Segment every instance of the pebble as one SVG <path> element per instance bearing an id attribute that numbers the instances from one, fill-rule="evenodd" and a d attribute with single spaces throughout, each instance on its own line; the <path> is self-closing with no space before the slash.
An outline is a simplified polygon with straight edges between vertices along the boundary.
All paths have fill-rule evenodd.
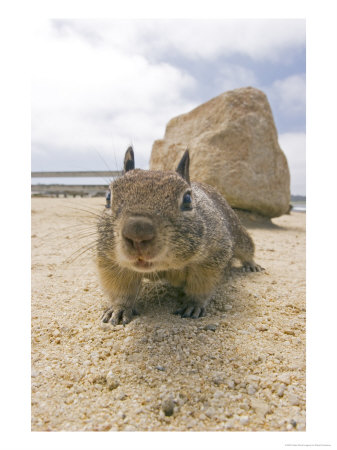
<path id="1" fill-rule="evenodd" d="M 224 384 L 224 378 L 220 376 L 218 376 L 213 379 L 213 383 L 218 386 L 222 384 Z"/>
<path id="2" fill-rule="evenodd" d="M 127 398 L 127 394 L 123 392 L 121 392 L 118 398 L 118 399 L 122 401 L 126 399 Z"/>
<path id="3" fill-rule="evenodd" d="M 257 326 L 257 329 L 260 331 L 267 331 L 268 329 L 268 327 L 266 325 L 262 324 L 261 324 Z"/>
<path id="4" fill-rule="evenodd" d="M 287 385 L 289 385 L 291 383 L 291 379 L 289 374 L 285 373 L 287 374 L 280 374 L 282 375 L 278 376 L 278 380 L 283 383 Z"/>
<path id="5" fill-rule="evenodd" d="M 101 375 L 98 375 L 93 378 L 93 383 L 96 384 L 105 384 L 106 380 L 106 378 L 105 377 Z"/>
<path id="6" fill-rule="evenodd" d="M 281 384 L 277 391 L 277 395 L 280 397 L 283 397 L 286 387 L 286 385 L 285 384 Z"/>
<path id="7" fill-rule="evenodd" d="M 205 415 L 209 418 L 213 418 L 215 416 L 216 412 L 214 408 L 211 407 L 209 408 L 205 411 Z"/>
<path id="8" fill-rule="evenodd" d="M 223 397 L 224 396 L 224 392 L 219 390 L 215 392 L 213 396 L 215 399 L 219 399 Z"/>
<path id="9" fill-rule="evenodd" d="M 207 331 L 211 331 L 215 332 L 216 328 L 217 330 L 217 325 L 215 324 L 210 324 L 206 325 L 203 329 Z"/>
<path id="10" fill-rule="evenodd" d="M 157 365 L 159 366 L 155 366 L 155 370 L 156 369 L 160 371 L 165 371 L 166 370 L 164 366 Z"/>
<path id="11" fill-rule="evenodd" d="M 288 400 L 289 398 L 289 403 L 294 406 L 298 406 L 299 404 L 299 399 L 297 395 L 293 394 L 289 394 Z"/>
<path id="12" fill-rule="evenodd" d="M 258 382 L 260 381 L 260 377 L 259 377 L 256 375 L 248 375 L 247 377 L 247 381 L 250 382 Z"/>
<path id="13" fill-rule="evenodd" d="M 251 408 L 250 407 L 248 403 L 243 403 L 239 405 L 242 410 L 247 411 Z"/>
<path id="14" fill-rule="evenodd" d="M 247 393 L 250 395 L 254 395 L 256 393 L 257 389 L 253 384 L 249 384 L 247 387 Z"/>
<path id="15" fill-rule="evenodd" d="M 247 416 L 242 416 L 240 419 L 241 426 L 242 425 L 247 425 L 249 422 L 249 417 Z"/>
<path id="16" fill-rule="evenodd" d="M 294 419 L 292 419 L 291 418 L 290 423 L 293 427 L 296 427 L 297 423 Z"/>
<path id="17" fill-rule="evenodd" d="M 112 329 L 112 327 L 110 323 L 104 323 L 100 321 L 99 325 L 100 329 L 102 329 L 104 331 L 111 331 Z"/>
<path id="18" fill-rule="evenodd" d="M 262 417 L 265 417 L 266 414 L 270 412 L 270 408 L 269 404 L 262 400 L 253 398 L 252 400 L 251 398 L 251 407 L 255 410 L 256 414 Z"/>
<path id="19" fill-rule="evenodd" d="M 114 375 L 112 371 L 111 371 L 107 374 L 106 378 L 106 382 L 109 389 L 110 390 L 116 389 L 119 385 L 120 384 L 119 382 Z"/>
<path id="20" fill-rule="evenodd" d="M 225 429 L 232 429 L 234 425 L 234 423 L 233 419 L 231 419 L 227 421 L 225 425 Z"/>
<path id="21" fill-rule="evenodd" d="M 235 384 L 234 380 L 229 380 L 228 383 L 227 382 L 229 388 L 234 389 L 235 385 Z"/>
<path id="22" fill-rule="evenodd" d="M 230 304 L 226 305 L 225 304 L 224 309 L 227 310 L 225 311 L 230 310 L 232 309 L 232 305 L 228 305 Z"/>
<path id="23" fill-rule="evenodd" d="M 163 401 L 161 406 L 162 408 L 163 413 L 164 411 L 165 416 L 172 416 L 174 412 L 174 401 L 172 397 L 173 396 L 170 396 Z"/>
<path id="24" fill-rule="evenodd" d="M 293 330 L 287 329 L 283 331 L 285 333 L 283 334 L 291 335 L 295 336 L 295 332 Z"/>

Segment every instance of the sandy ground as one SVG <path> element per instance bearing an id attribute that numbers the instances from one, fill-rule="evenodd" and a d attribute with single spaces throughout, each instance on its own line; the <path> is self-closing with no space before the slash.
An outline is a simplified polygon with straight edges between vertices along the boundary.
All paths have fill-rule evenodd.
<path id="1" fill-rule="evenodd" d="M 142 314 L 125 327 L 101 324 L 99 320 L 106 303 L 98 282 L 92 251 L 88 250 L 72 262 L 68 261 L 73 252 L 93 243 L 96 217 L 90 211 L 101 211 L 105 199 L 64 199 L 32 198 L 32 431 L 133 431 L 214 431 L 218 430 L 239 431 L 264 430 L 305 431 L 305 213 L 296 213 L 273 220 L 274 226 L 259 226 L 249 229 L 256 244 L 256 261 L 267 269 L 261 273 L 244 274 L 234 270 L 230 278 L 218 291 L 208 308 L 206 317 L 197 320 L 181 318 L 170 313 L 179 306 L 175 291 L 166 285 L 145 282 L 138 309 Z"/>

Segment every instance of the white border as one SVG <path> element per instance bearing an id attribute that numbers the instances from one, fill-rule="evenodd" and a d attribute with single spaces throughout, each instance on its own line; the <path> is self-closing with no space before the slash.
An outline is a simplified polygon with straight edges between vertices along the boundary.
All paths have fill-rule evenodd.
<path id="1" fill-rule="evenodd" d="M 1 117 L 3 141 L 1 146 L 2 172 L 2 244 L 1 272 L 4 276 L 2 284 L 2 311 L 1 344 L 2 368 L 1 372 L 2 402 L 2 448 L 10 449 L 88 449 L 122 446 L 126 448 L 190 448 L 196 449 L 214 446 L 231 449 L 283 449 L 286 444 L 310 445 L 329 444 L 336 448 L 336 332 L 336 210 L 335 206 L 336 186 L 336 82 L 337 78 L 336 63 L 336 0 L 306 1 L 239 1 L 228 3 L 217 1 L 172 1 L 168 2 L 130 1 L 115 2 L 107 1 L 73 1 L 53 1 L 7 2 L 6 10 L 1 10 L 1 54 L 4 61 L 1 78 Z M 113 433 L 38 433 L 30 432 L 30 408 L 26 408 L 30 398 L 30 332 L 29 327 L 30 299 L 30 103 L 29 72 L 29 28 L 33 20 L 58 17 L 71 18 L 263 18 L 307 18 L 308 93 L 307 148 L 308 189 L 307 280 L 308 328 L 307 333 L 308 351 L 308 416 L 307 431 L 302 433 L 255 432 L 239 433 Z"/>

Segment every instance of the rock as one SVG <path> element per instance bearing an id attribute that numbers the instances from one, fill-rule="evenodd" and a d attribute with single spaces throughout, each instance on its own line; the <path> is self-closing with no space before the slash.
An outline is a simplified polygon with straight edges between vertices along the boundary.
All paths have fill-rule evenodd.
<path id="1" fill-rule="evenodd" d="M 172 416 L 174 412 L 174 401 L 172 397 L 170 396 L 162 402 L 162 409 L 166 417 L 167 416 Z"/>
<path id="2" fill-rule="evenodd" d="M 232 429 L 234 425 L 234 421 L 235 420 L 232 419 L 228 420 L 225 424 L 225 429 Z"/>
<path id="3" fill-rule="evenodd" d="M 286 387 L 286 385 L 282 383 L 278 389 L 277 391 L 277 395 L 280 397 L 283 397 Z"/>
<path id="4" fill-rule="evenodd" d="M 242 416 L 240 419 L 241 426 L 242 425 L 247 425 L 249 422 L 249 417 L 247 416 Z"/>
<path id="5" fill-rule="evenodd" d="M 217 400 L 223 398 L 224 396 L 224 392 L 220 390 L 219 390 L 215 392 L 213 396 L 215 400 L 216 398 Z"/>
<path id="6" fill-rule="evenodd" d="M 218 386 L 225 383 L 225 380 L 223 376 L 218 376 L 216 377 L 212 379 L 214 380 L 212 380 L 214 384 Z"/>
<path id="7" fill-rule="evenodd" d="M 102 385 L 106 383 L 106 377 L 105 377 L 101 375 L 96 375 L 95 377 L 94 375 L 92 382 L 95 384 L 100 384 Z"/>
<path id="8" fill-rule="evenodd" d="M 234 380 L 229 380 L 227 384 L 229 385 L 227 386 L 231 389 L 234 389 L 235 385 L 235 384 Z"/>
<path id="9" fill-rule="evenodd" d="M 126 399 L 127 398 L 127 394 L 125 392 L 121 392 L 118 397 L 118 399 L 122 401 Z"/>
<path id="10" fill-rule="evenodd" d="M 249 395 L 253 395 L 255 394 L 257 390 L 257 386 L 253 384 L 248 384 L 247 388 L 247 392 Z"/>
<path id="11" fill-rule="evenodd" d="M 298 399 L 297 395 L 290 393 L 288 397 L 289 401 L 289 403 L 293 406 L 298 406 L 299 404 L 299 397 Z"/>
<path id="12" fill-rule="evenodd" d="M 277 131 L 274 122 L 271 109 L 265 94 L 254 88 L 248 87 L 226 92 L 187 113 L 171 119 L 167 125 L 164 139 L 154 141 L 149 168 L 155 170 L 175 170 L 184 150 L 188 147 L 191 159 L 190 170 L 190 179 L 213 185 L 222 193 L 232 207 L 256 213 L 269 218 L 288 213 L 290 198 L 290 175 L 286 158 L 278 143 Z"/>
<path id="13" fill-rule="evenodd" d="M 295 332 L 293 330 L 289 329 L 285 329 L 284 332 L 284 334 L 295 336 Z"/>
<path id="14" fill-rule="evenodd" d="M 209 324 L 207 325 L 203 328 L 203 329 L 207 331 L 209 330 L 210 331 L 216 332 L 214 331 L 217 329 L 217 325 L 215 324 Z"/>
<path id="15" fill-rule="evenodd" d="M 279 381 L 287 385 L 289 385 L 291 382 L 291 378 L 289 373 L 284 373 L 280 375 L 279 374 L 278 379 Z"/>
<path id="16" fill-rule="evenodd" d="M 297 424 L 296 420 L 292 419 L 291 418 L 290 423 L 294 428 L 295 428 Z"/>
<path id="17" fill-rule="evenodd" d="M 100 322 L 99 324 L 100 328 L 104 331 L 111 331 L 112 328 L 110 323 L 106 323 Z"/>
<path id="18" fill-rule="evenodd" d="M 260 382 L 260 377 L 256 375 L 252 374 L 253 375 L 248 375 L 247 377 L 247 381 L 250 382 Z"/>
<path id="19" fill-rule="evenodd" d="M 265 415 L 271 412 L 270 407 L 266 402 L 260 399 L 254 398 L 252 398 L 251 401 L 251 406 L 255 411 L 256 414 L 261 417 L 265 417 Z"/>
<path id="20" fill-rule="evenodd" d="M 107 374 L 106 379 L 106 383 L 109 389 L 111 390 L 115 389 L 119 386 L 119 382 L 114 375 L 112 371 L 111 371 Z"/>
<path id="21" fill-rule="evenodd" d="M 240 409 L 244 410 L 245 411 L 249 411 L 250 407 L 251 406 L 247 403 L 243 403 L 239 405 Z"/>
<path id="22" fill-rule="evenodd" d="M 211 407 L 209 408 L 205 411 L 205 415 L 209 418 L 211 419 L 212 418 L 215 416 L 216 412 L 214 408 Z"/>

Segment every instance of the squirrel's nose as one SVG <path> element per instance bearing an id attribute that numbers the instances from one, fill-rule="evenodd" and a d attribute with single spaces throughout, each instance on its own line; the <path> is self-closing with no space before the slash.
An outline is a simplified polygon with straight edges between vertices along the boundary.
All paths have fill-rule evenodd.
<path id="1" fill-rule="evenodd" d="M 131 217 L 125 222 L 123 229 L 122 234 L 125 240 L 126 240 L 136 248 L 140 245 L 143 246 L 149 243 L 154 238 L 155 234 L 155 230 L 151 220 L 145 217 Z"/>

